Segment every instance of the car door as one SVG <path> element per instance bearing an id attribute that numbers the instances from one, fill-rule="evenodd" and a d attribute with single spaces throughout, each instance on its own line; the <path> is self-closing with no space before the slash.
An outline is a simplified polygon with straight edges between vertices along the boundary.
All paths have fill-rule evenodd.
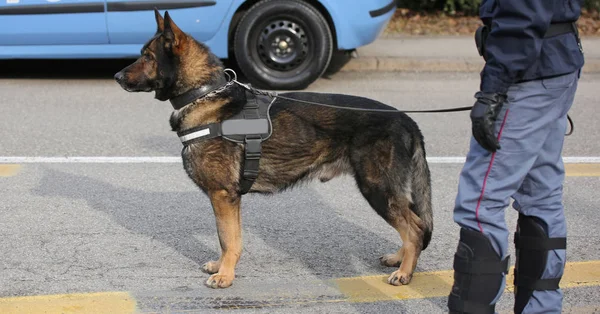
<path id="1" fill-rule="evenodd" d="M 0 0 L 0 45 L 75 45 L 108 44 L 105 10 L 105 0 Z"/>
<path id="2" fill-rule="evenodd" d="M 170 15 L 178 26 L 185 32 L 190 34 L 196 39 L 203 42 L 209 40 L 218 31 L 231 4 L 232 0 L 114 0 L 107 0 L 107 25 L 109 33 L 110 44 L 135 44 L 140 46 L 153 36 L 156 30 L 156 24 L 153 10 L 156 6 L 163 16 L 166 9 Z"/>

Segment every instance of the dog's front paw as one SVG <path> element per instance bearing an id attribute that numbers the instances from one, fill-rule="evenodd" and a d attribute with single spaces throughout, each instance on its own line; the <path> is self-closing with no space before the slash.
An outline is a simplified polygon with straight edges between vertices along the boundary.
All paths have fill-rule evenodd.
<path id="1" fill-rule="evenodd" d="M 220 262 L 218 261 L 209 261 L 202 266 L 202 271 L 209 274 L 214 274 L 218 272 L 220 266 Z"/>
<path id="2" fill-rule="evenodd" d="M 206 285 L 212 288 L 226 288 L 232 285 L 234 277 L 234 275 L 216 273 L 210 276 L 206 283 Z"/>
<path id="3" fill-rule="evenodd" d="M 397 270 L 391 274 L 387 281 L 389 284 L 397 286 L 410 284 L 409 283 L 412 278 L 412 274 L 410 274 Z"/>

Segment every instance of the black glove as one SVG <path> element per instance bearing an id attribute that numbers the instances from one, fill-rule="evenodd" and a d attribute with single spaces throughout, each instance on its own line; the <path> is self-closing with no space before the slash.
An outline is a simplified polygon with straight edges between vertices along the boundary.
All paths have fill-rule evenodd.
<path id="1" fill-rule="evenodd" d="M 478 92 L 474 95 L 477 100 L 471 110 L 470 116 L 472 123 L 472 133 L 477 142 L 484 148 L 489 151 L 493 152 L 501 148 L 495 135 L 494 122 L 502 108 L 503 104 L 506 100 L 506 95 L 494 93 L 488 93 Z"/>

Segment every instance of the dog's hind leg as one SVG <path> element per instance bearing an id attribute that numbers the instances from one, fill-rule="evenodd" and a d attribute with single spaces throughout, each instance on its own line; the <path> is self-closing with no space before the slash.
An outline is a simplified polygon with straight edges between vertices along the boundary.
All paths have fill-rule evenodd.
<path id="1" fill-rule="evenodd" d="M 209 273 L 213 273 L 209 278 L 206 283 L 210 288 L 225 288 L 232 285 L 235 275 L 235 267 L 241 255 L 242 249 L 241 224 L 240 207 L 240 197 L 223 190 L 209 193 L 215 216 L 219 240 L 221 248 L 221 255 L 218 261 L 212 261 L 205 264 L 203 270 Z"/>
<path id="2" fill-rule="evenodd" d="M 412 204 L 411 181 L 411 169 L 402 166 L 410 163 L 410 158 L 406 161 L 399 160 L 400 155 L 389 142 L 382 141 L 371 146 L 371 150 L 357 150 L 352 160 L 358 187 L 373 209 L 390 225 L 399 232 L 403 245 L 395 254 L 386 255 L 380 258 L 381 263 L 387 266 L 400 267 L 387 279 L 390 284 L 395 285 L 408 284 L 411 279 L 423 246 L 424 230 L 424 225 L 420 218 L 411 209 Z"/>
<path id="3" fill-rule="evenodd" d="M 410 201 L 407 197 L 397 195 L 389 198 L 385 194 L 378 192 L 376 188 L 368 193 L 363 193 L 373 208 L 399 233 L 403 243 L 402 247 L 395 253 L 382 256 L 380 260 L 383 265 L 393 267 L 399 267 L 397 271 L 393 272 L 388 279 L 388 283 L 395 285 L 407 284 L 410 282 L 422 249 L 423 233 L 423 225 L 420 218 L 410 209 Z"/>
<path id="4" fill-rule="evenodd" d="M 391 203 L 389 208 L 399 216 L 394 215 L 394 219 L 389 222 L 399 233 L 403 243 L 402 248 L 394 255 L 400 262 L 400 266 L 396 263 L 386 266 L 399 266 L 399 269 L 391 274 L 388 279 L 388 283 L 395 285 L 408 284 L 412 278 L 413 273 L 416 267 L 418 259 L 422 250 L 423 234 L 423 224 L 418 216 L 409 208 L 407 199 L 398 204 Z"/>

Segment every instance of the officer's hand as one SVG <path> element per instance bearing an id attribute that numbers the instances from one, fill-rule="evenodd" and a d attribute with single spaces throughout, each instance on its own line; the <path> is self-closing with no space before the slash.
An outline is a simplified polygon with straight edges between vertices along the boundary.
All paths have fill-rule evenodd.
<path id="1" fill-rule="evenodd" d="M 500 146 L 495 135 L 494 122 L 502 108 L 503 104 L 506 100 L 506 96 L 501 94 L 477 92 L 475 96 L 477 100 L 471 110 L 472 132 L 474 137 L 479 144 L 488 151 L 494 152 L 501 147 Z"/>

